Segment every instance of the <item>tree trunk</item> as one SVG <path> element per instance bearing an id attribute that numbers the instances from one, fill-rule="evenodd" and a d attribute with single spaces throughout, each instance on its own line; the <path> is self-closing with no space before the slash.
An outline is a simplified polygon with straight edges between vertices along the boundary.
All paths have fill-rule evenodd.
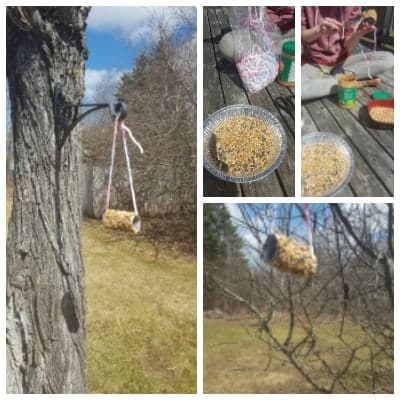
<path id="1" fill-rule="evenodd" d="M 14 150 L 14 185 L 13 206 L 7 243 L 7 392 L 12 393 L 84 393 L 86 389 L 85 308 L 84 295 L 84 273 L 82 261 L 80 227 L 81 223 L 78 150 L 69 137 L 61 147 L 61 136 L 63 132 L 55 117 L 53 101 L 55 83 L 62 84 L 63 94 L 60 105 L 65 115 L 65 123 L 71 123 L 76 115 L 84 90 L 84 61 L 86 54 L 84 39 L 85 20 L 90 9 L 86 7 L 7 7 L 7 74 L 10 95 Z"/>

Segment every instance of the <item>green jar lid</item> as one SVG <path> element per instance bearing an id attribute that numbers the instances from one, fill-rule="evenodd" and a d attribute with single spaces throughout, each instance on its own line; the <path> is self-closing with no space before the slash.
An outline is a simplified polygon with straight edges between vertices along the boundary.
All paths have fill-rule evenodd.
<path id="1" fill-rule="evenodd" d="M 287 40 L 289 41 L 285 41 L 282 46 L 282 52 L 286 53 L 290 55 L 295 55 L 295 41 L 293 40 Z"/>
<path id="2" fill-rule="evenodd" d="M 376 91 L 372 93 L 371 98 L 375 100 L 379 100 L 390 99 L 393 97 L 390 94 L 384 91 Z"/>

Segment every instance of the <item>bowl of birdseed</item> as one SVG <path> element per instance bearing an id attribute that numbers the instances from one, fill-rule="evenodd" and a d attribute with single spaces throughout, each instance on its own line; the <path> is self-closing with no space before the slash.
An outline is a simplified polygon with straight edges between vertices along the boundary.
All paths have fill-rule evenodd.
<path id="1" fill-rule="evenodd" d="M 212 174 L 221 180 L 238 183 L 247 183 L 261 179 L 269 175 L 278 167 L 285 157 L 287 145 L 286 132 L 277 118 L 265 109 L 250 105 L 233 105 L 221 109 L 209 116 L 204 123 L 203 132 L 203 147 L 204 167 Z"/>
<path id="2" fill-rule="evenodd" d="M 352 150 L 346 141 L 334 133 L 322 132 L 309 133 L 302 137 L 302 168 L 301 172 L 302 180 L 302 196 L 335 196 L 349 183 L 354 169 L 354 158 Z"/>

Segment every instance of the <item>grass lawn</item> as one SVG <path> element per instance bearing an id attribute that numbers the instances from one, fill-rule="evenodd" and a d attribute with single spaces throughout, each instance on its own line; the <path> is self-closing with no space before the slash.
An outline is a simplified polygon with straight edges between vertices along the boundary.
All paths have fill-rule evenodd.
<path id="1" fill-rule="evenodd" d="M 130 235 L 104 229 L 100 221 L 83 220 L 83 250 L 86 278 L 87 322 L 87 346 L 89 389 L 90 393 L 196 393 L 196 278 L 195 257 L 181 256 L 165 248 L 158 248 L 157 259 L 154 244 L 139 240 Z M 10 215 L 11 201 L 7 201 L 7 216 Z M 147 224 L 145 218 L 141 224 Z"/>
<path id="2" fill-rule="evenodd" d="M 315 393 L 314 389 L 286 359 L 279 351 L 272 350 L 271 363 L 268 369 L 268 346 L 258 338 L 256 320 L 204 319 L 204 393 Z M 341 357 L 344 353 L 333 333 L 335 323 L 320 324 L 316 329 L 316 334 L 319 341 L 323 356 L 331 363 L 338 366 L 342 365 Z M 356 393 L 368 392 L 370 381 L 369 363 L 357 361 L 350 369 L 346 378 L 346 384 Z M 393 363 L 391 362 L 385 367 L 385 373 L 379 376 L 380 387 L 387 391 L 393 391 Z M 311 375 L 318 377 L 319 382 L 327 382 L 326 377 L 322 374 L 322 370 L 315 360 L 309 360 L 307 367 L 311 370 Z M 355 326 L 348 326 L 345 339 L 360 342 L 362 333 Z M 273 326 L 274 334 L 281 338 L 285 337 L 287 326 L 284 322 L 275 322 Z"/>
<path id="3" fill-rule="evenodd" d="M 100 221 L 86 220 L 83 225 L 83 250 L 86 273 L 88 366 L 89 376 L 89 390 L 93 393 L 190 393 L 196 392 L 196 271 L 194 258 L 176 257 L 174 253 L 161 249 L 156 260 L 153 246 L 144 242 L 136 241 L 132 236 L 104 229 Z"/>

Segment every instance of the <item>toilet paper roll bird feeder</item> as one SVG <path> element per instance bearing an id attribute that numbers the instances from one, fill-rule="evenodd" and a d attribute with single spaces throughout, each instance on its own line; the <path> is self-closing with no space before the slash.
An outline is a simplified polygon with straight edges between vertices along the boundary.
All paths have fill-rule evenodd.
<path id="1" fill-rule="evenodd" d="M 55 127 L 57 134 L 57 148 L 61 149 L 74 128 L 85 118 L 92 113 L 101 109 L 109 108 L 112 119 L 114 119 L 114 126 L 110 165 L 105 210 L 103 217 L 103 221 L 104 225 L 112 228 L 131 231 L 138 233 L 141 227 L 141 222 L 136 202 L 131 165 L 126 140 L 127 134 L 143 155 L 143 149 L 139 142 L 135 139 L 131 131 L 124 123 L 126 117 L 128 112 L 128 106 L 124 101 L 120 100 L 113 104 L 107 103 L 99 103 L 81 104 L 77 107 L 69 102 L 67 96 L 65 96 L 61 83 L 56 83 L 54 87 L 53 100 Z M 120 134 L 123 144 L 126 161 L 128 178 L 132 197 L 133 211 L 129 211 L 110 209 L 110 197 L 115 156 L 116 138 Z M 89 109 L 78 116 L 78 108 Z"/>
<path id="2" fill-rule="evenodd" d="M 315 274 L 317 267 L 317 260 L 314 254 L 310 252 L 309 246 L 301 244 L 301 243 L 283 234 L 269 234 L 263 248 L 263 259 L 273 267 L 282 271 L 309 278 Z"/>
<path id="3" fill-rule="evenodd" d="M 106 198 L 105 211 L 103 215 L 103 223 L 105 227 L 137 233 L 141 230 L 141 221 L 138 210 L 136 201 L 131 164 L 127 144 L 127 135 L 137 147 L 142 155 L 143 153 L 143 148 L 133 135 L 130 129 L 125 125 L 124 120 L 127 114 L 127 107 L 125 103 L 120 102 L 115 106 L 113 138 L 111 153 L 111 158 Z M 120 135 L 122 140 L 125 155 L 127 171 L 131 193 L 133 211 L 119 210 L 110 208 L 110 204 L 112 181 L 115 157 L 116 140 L 118 135 Z"/>
<path id="4" fill-rule="evenodd" d="M 283 272 L 290 273 L 307 278 L 311 278 L 317 271 L 317 259 L 315 256 L 312 241 L 312 233 L 310 225 L 310 217 L 308 207 L 307 205 L 304 212 L 303 217 L 307 224 L 308 240 L 309 241 L 308 246 L 281 233 L 269 233 L 265 242 L 262 248 L 262 259 L 271 266 Z"/>

